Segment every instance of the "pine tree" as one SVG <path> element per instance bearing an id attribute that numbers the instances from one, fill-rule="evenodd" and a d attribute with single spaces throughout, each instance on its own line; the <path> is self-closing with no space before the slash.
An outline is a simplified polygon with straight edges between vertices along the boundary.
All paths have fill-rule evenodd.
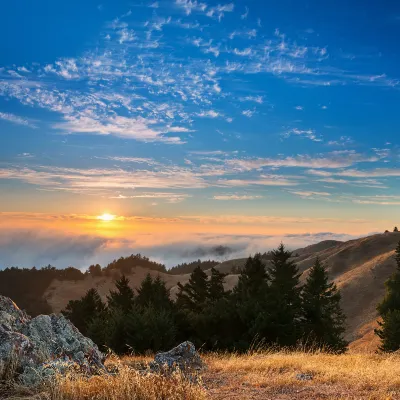
<path id="1" fill-rule="evenodd" d="M 338 352 L 345 352 L 347 344 L 343 338 L 345 317 L 340 307 L 340 294 L 337 289 L 335 283 L 328 283 L 328 275 L 325 267 L 317 257 L 314 266 L 309 270 L 309 275 L 302 291 L 302 298 L 304 317 L 304 339 L 308 344 L 331 351 Z"/>
<path id="2" fill-rule="evenodd" d="M 392 352 L 396 351 L 400 349 L 400 310 L 396 309 L 397 310 L 389 310 L 382 318 L 382 323 L 380 320 L 378 323 L 381 329 L 376 329 L 375 332 L 381 340 L 380 350 L 386 352 Z"/>
<path id="3" fill-rule="evenodd" d="M 72 322 L 75 326 L 83 335 L 87 335 L 87 330 L 90 323 L 93 319 L 101 315 L 105 312 L 105 306 L 100 297 L 96 289 L 91 289 L 79 300 L 71 300 L 67 305 L 66 309 L 62 311 L 62 314 Z"/>
<path id="4" fill-rule="evenodd" d="M 399 241 L 395 253 L 395 258 L 397 266 L 395 273 L 385 282 L 386 289 L 386 293 L 384 298 L 377 308 L 379 314 L 383 321 L 378 321 L 379 328 L 374 331 L 382 341 L 380 348 L 383 351 L 395 351 L 400 349 L 400 243 Z M 396 338 L 396 334 L 399 339 L 398 341 Z"/>
<path id="5" fill-rule="evenodd" d="M 152 306 L 156 309 L 170 309 L 172 306 L 172 302 L 170 298 L 170 294 L 168 290 L 164 281 L 158 275 L 154 280 L 149 273 L 146 277 L 142 282 L 138 290 L 138 294 L 135 301 L 138 306 L 143 308 Z"/>
<path id="6" fill-rule="evenodd" d="M 287 251 L 282 243 L 277 250 L 272 251 L 272 266 L 268 268 L 268 272 L 270 279 L 270 284 L 268 290 L 268 302 L 267 307 L 260 316 L 261 331 L 266 340 L 281 346 L 294 346 L 301 337 L 302 312 L 299 282 L 300 275 L 296 264 L 290 260 L 291 252 Z"/>
<path id="7" fill-rule="evenodd" d="M 134 298 L 135 298 L 133 289 L 129 285 L 129 279 L 123 275 L 120 279 L 116 281 L 115 285 L 117 290 L 115 291 L 110 291 L 110 293 L 107 297 L 108 302 L 108 306 L 113 309 L 119 309 L 124 312 L 128 312 L 132 308 L 134 304 Z"/>
<path id="8" fill-rule="evenodd" d="M 208 290 L 208 300 L 212 302 L 218 301 L 219 300 L 225 296 L 226 296 L 227 292 L 225 292 L 224 285 L 223 286 L 226 275 L 228 274 L 224 274 L 219 271 L 213 267 L 211 269 L 211 276 L 209 281 Z"/>
<path id="9" fill-rule="evenodd" d="M 207 299 L 208 295 L 208 284 L 207 275 L 198 265 L 195 269 L 190 276 L 189 282 L 183 285 L 179 282 L 178 283 L 179 292 L 177 294 L 177 299 L 176 303 L 179 308 L 185 309 L 189 311 L 193 311 L 198 312 L 202 310 Z"/>
<path id="10" fill-rule="evenodd" d="M 252 342 L 260 336 L 259 318 L 266 308 L 268 295 L 268 281 L 269 277 L 266 271 L 266 266 L 262 260 L 261 254 L 257 254 L 253 257 L 249 257 L 244 267 L 241 271 L 238 282 L 233 290 L 232 297 L 232 307 L 237 315 L 230 316 L 236 321 L 235 324 L 234 336 L 230 341 L 234 341 L 237 349 L 244 351 L 248 349 Z"/>

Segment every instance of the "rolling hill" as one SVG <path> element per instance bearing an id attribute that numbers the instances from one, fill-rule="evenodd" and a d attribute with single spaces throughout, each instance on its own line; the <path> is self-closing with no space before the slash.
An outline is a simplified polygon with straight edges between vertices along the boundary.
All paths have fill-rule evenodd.
<path id="1" fill-rule="evenodd" d="M 318 256 L 326 264 L 330 275 L 342 292 L 342 306 L 347 316 L 347 339 L 352 342 L 351 347 L 360 350 L 371 350 L 376 348 L 377 341 L 373 333 L 377 318 L 376 307 L 384 294 L 384 282 L 395 270 L 394 250 L 400 239 L 400 233 L 384 233 L 345 242 L 331 241 L 325 241 L 294 251 L 294 258 L 302 274 L 302 281 L 306 278 L 308 271 Z M 96 277 L 88 276 L 77 282 L 53 280 L 44 295 L 53 310 L 57 312 L 64 308 L 69 300 L 80 298 L 90 288 L 96 287 L 104 299 L 114 284 L 111 277 Z M 171 290 L 171 295 L 175 296 L 178 282 L 186 283 L 190 274 L 176 275 L 155 271 L 136 266 L 128 276 L 133 287 L 137 287 L 149 271 L 154 276 L 160 275 Z M 227 289 L 232 289 L 238 280 L 238 274 L 231 274 L 232 268 L 235 272 L 244 265 L 246 259 L 235 259 L 218 264 L 216 268 L 228 274 L 225 285 Z"/>

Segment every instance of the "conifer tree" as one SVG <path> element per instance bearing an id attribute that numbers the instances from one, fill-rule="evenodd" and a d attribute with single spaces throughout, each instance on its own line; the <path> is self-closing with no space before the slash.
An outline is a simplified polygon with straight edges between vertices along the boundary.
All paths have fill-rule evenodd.
<path id="1" fill-rule="evenodd" d="M 388 352 L 395 351 L 400 349 L 400 243 L 399 241 L 395 253 L 395 258 L 397 266 L 395 273 L 385 282 L 386 289 L 386 293 L 384 298 L 377 308 L 379 314 L 382 320 L 378 322 L 379 328 L 374 331 L 382 341 L 380 349 Z"/>
<path id="2" fill-rule="evenodd" d="M 291 252 L 287 251 L 282 243 L 277 249 L 271 252 L 272 258 L 271 262 L 272 266 L 268 268 L 268 272 L 270 280 L 268 291 L 268 305 L 266 310 L 260 315 L 261 327 L 260 329 L 267 340 L 281 346 L 294 346 L 301 337 L 302 312 L 299 282 L 300 275 L 296 264 L 290 260 Z"/>
<path id="3" fill-rule="evenodd" d="M 152 306 L 156 309 L 169 309 L 172 307 L 172 303 L 169 292 L 164 281 L 158 275 L 154 280 L 149 273 L 146 277 L 142 282 L 138 290 L 138 294 L 135 301 L 139 307 L 148 307 Z"/>
<path id="4" fill-rule="evenodd" d="M 386 352 L 392 352 L 396 351 L 400 349 L 400 310 L 397 309 L 393 310 L 389 310 L 386 314 L 382 316 L 382 321 L 378 321 L 380 328 L 374 331 L 381 340 L 380 350 Z"/>
<path id="5" fill-rule="evenodd" d="M 231 316 L 235 321 L 235 336 L 233 339 L 238 350 L 247 350 L 253 341 L 260 336 L 259 317 L 263 313 L 267 306 L 268 290 L 268 281 L 269 277 L 266 271 L 266 266 L 262 260 L 261 254 L 257 254 L 253 257 L 248 258 L 244 267 L 241 271 L 238 282 L 233 290 L 232 297 L 232 306 L 237 314 Z"/>
<path id="6" fill-rule="evenodd" d="M 101 315 L 105 312 L 105 305 L 102 301 L 96 289 L 91 289 L 79 300 L 71 300 L 67 305 L 66 309 L 62 311 L 62 314 L 74 324 L 83 335 L 87 335 L 87 330 L 90 323 L 93 319 Z"/>
<path id="7" fill-rule="evenodd" d="M 122 275 L 122 277 L 116 281 L 115 285 L 117 290 L 113 291 L 110 291 L 110 293 L 107 297 L 108 302 L 108 306 L 112 309 L 118 309 L 124 311 L 122 312 L 127 312 L 133 308 L 135 295 L 133 289 L 129 285 L 129 279 Z"/>
<path id="8" fill-rule="evenodd" d="M 340 295 L 334 283 L 329 283 L 328 275 L 325 267 L 318 258 L 312 268 L 310 269 L 308 277 L 302 291 L 302 298 L 304 317 L 304 339 L 307 344 L 335 352 L 345 352 L 347 344 L 343 338 L 345 317 L 340 307 Z"/>
<path id="9" fill-rule="evenodd" d="M 202 310 L 207 299 L 208 295 L 208 284 L 207 275 L 198 265 L 195 269 L 190 276 L 189 282 L 184 285 L 179 282 L 178 283 L 179 292 L 177 294 L 177 299 L 176 303 L 178 307 L 186 310 L 191 311 L 198 312 Z"/>
<path id="10" fill-rule="evenodd" d="M 208 291 L 208 300 L 212 302 L 218 301 L 219 300 L 223 298 L 227 293 L 224 288 L 224 281 L 227 274 L 224 274 L 219 271 L 213 267 L 211 269 L 211 275 L 209 280 Z"/>

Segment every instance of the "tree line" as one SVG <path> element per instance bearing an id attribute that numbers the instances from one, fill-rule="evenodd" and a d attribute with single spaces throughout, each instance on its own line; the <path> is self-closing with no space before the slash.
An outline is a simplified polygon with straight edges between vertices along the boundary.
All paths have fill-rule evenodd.
<path id="1" fill-rule="evenodd" d="M 58 269 L 51 265 L 46 266 L 42 268 L 26 268 L 10 267 L 0 271 L 0 294 L 11 298 L 23 309 L 31 316 L 36 316 L 40 314 L 48 314 L 52 312 L 51 308 L 44 296 L 47 289 L 53 280 L 66 281 L 77 281 L 85 279 L 87 277 L 108 277 L 113 279 L 117 279 L 122 275 L 127 275 L 131 273 L 134 268 L 139 267 L 145 268 L 162 273 L 171 273 L 175 274 L 188 273 L 192 272 L 195 267 L 199 266 L 203 269 L 207 269 L 219 263 L 212 261 L 196 261 L 192 263 L 184 263 L 172 268 L 172 271 L 166 269 L 165 265 L 151 260 L 149 258 L 138 253 L 125 257 L 121 257 L 110 262 L 107 266 L 103 267 L 98 264 L 92 265 L 84 272 L 72 266 L 62 269 Z"/>
<path id="2" fill-rule="evenodd" d="M 289 348 L 300 345 L 310 348 L 322 348 L 327 351 L 340 353 L 346 351 L 347 343 L 343 338 L 345 318 L 340 306 L 340 294 L 334 283 L 329 282 L 326 267 L 317 259 L 310 269 L 305 283 L 301 286 L 299 271 L 289 252 L 282 246 L 269 253 L 270 267 L 266 265 L 261 254 L 249 257 L 240 272 L 236 286 L 230 291 L 224 289 L 225 275 L 213 267 L 209 276 L 198 265 L 193 271 L 187 284 L 178 284 L 177 299 L 173 302 L 165 283 L 160 277 L 153 278 L 149 273 L 136 292 L 129 286 L 129 281 L 124 275 L 116 281 L 115 289 L 111 291 L 104 303 L 95 289 L 91 289 L 79 300 L 70 301 L 63 312 L 77 327 L 82 333 L 90 337 L 101 347 L 107 347 L 119 354 L 130 352 L 142 353 L 167 349 L 184 340 L 190 340 L 205 350 L 245 351 L 256 344 Z"/>

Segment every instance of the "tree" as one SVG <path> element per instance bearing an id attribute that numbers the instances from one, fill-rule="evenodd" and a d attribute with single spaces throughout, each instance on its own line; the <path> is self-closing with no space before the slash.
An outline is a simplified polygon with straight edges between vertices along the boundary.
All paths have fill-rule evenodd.
<path id="1" fill-rule="evenodd" d="M 178 283 L 179 292 L 177 294 L 177 299 L 176 303 L 178 307 L 191 311 L 201 311 L 203 308 L 208 296 L 208 286 L 207 275 L 198 265 L 195 269 L 190 276 L 189 282 L 183 285 L 179 282 Z"/>
<path id="2" fill-rule="evenodd" d="M 226 275 L 228 274 L 224 274 L 219 271 L 213 267 L 212 269 L 211 267 L 211 276 L 209 281 L 208 290 L 208 300 L 212 302 L 218 301 L 219 300 L 225 296 L 226 296 L 227 292 L 225 292 L 224 285 L 223 286 Z"/>
<path id="3" fill-rule="evenodd" d="M 268 304 L 266 309 L 260 315 L 259 320 L 260 330 L 267 341 L 282 346 L 294 346 L 301 337 L 302 312 L 299 281 L 300 275 L 296 264 L 290 260 L 291 252 L 287 251 L 282 243 L 277 250 L 272 251 L 272 258 L 271 262 L 272 266 L 268 268 L 268 273 L 270 280 L 268 291 Z"/>
<path id="4" fill-rule="evenodd" d="M 261 254 L 257 254 L 253 257 L 249 257 L 246 262 L 244 267 L 241 271 L 238 282 L 233 290 L 232 297 L 232 305 L 237 315 L 232 317 L 236 320 L 234 332 L 235 336 L 233 339 L 238 350 L 247 350 L 252 342 L 260 335 L 260 331 L 258 321 L 260 315 L 264 313 L 267 306 L 268 298 L 268 283 L 269 277 L 266 270 L 266 266 L 262 260 Z"/>
<path id="5" fill-rule="evenodd" d="M 302 298 L 304 318 L 304 338 L 307 344 L 335 352 L 345 352 L 348 343 L 343 339 L 345 317 L 340 306 L 340 301 L 341 297 L 334 283 L 328 283 L 328 275 L 325 266 L 317 258 L 312 268 L 310 269 L 308 277 L 302 291 Z"/>
<path id="6" fill-rule="evenodd" d="M 66 309 L 62 311 L 62 314 L 72 322 L 78 329 L 83 335 L 87 335 L 88 326 L 93 319 L 102 315 L 105 311 L 105 305 L 102 301 L 96 289 L 91 289 L 79 300 L 71 300 L 67 305 Z"/>
<path id="7" fill-rule="evenodd" d="M 396 227 L 398 226 L 395 226 L 393 232 L 399 232 L 398 228 Z"/>
<path id="8" fill-rule="evenodd" d="M 133 289 L 129 285 L 129 279 L 124 276 L 117 280 L 115 284 L 117 289 L 116 291 L 110 291 L 110 293 L 107 297 L 108 303 L 108 307 L 116 309 L 120 309 L 124 312 L 128 312 L 132 308 L 134 304 L 134 298 L 135 298 Z"/>
<path id="9" fill-rule="evenodd" d="M 148 307 L 142 310 L 135 308 L 132 312 L 128 314 L 126 322 L 127 344 L 132 350 L 138 353 L 143 353 L 149 350 L 153 352 L 169 349 L 175 344 L 176 328 L 172 313 L 166 310 L 158 310 L 153 307 Z"/>
<path id="10" fill-rule="evenodd" d="M 136 303 L 138 306 L 143 308 L 148 307 L 153 307 L 156 309 L 170 309 L 173 303 L 170 298 L 170 294 L 168 290 L 164 281 L 158 275 L 154 280 L 149 273 L 146 277 L 142 282 L 138 290 L 138 294 L 136 298 Z"/>
<path id="11" fill-rule="evenodd" d="M 91 276 L 95 277 L 102 276 L 102 269 L 100 265 L 98 264 L 94 265 L 92 265 L 88 268 L 88 272 Z"/>
<path id="12" fill-rule="evenodd" d="M 392 352 L 396 351 L 400 349 L 400 310 L 390 310 L 382 317 L 382 321 L 378 321 L 380 328 L 375 330 L 375 332 L 381 340 L 380 350 L 386 352 Z"/>
<path id="13" fill-rule="evenodd" d="M 386 289 L 386 293 L 384 298 L 377 308 L 377 310 L 382 320 L 378 322 L 379 328 L 374 331 L 382 341 L 380 348 L 383 351 L 395 351 L 400 349 L 400 241 L 395 249 L 395 259 L 397 266 L 395 273 L 385 282 Z M 399 338 L 399 340 L 395 339 L 396 334 Z"/>

